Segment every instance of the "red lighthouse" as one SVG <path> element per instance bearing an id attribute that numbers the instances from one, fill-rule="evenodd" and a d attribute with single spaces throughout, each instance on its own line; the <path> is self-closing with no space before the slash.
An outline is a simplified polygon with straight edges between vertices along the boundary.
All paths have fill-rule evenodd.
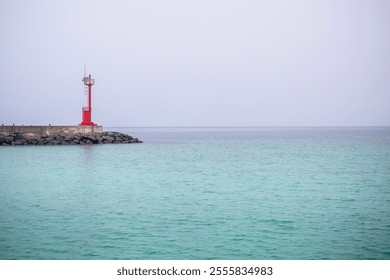
<path id="1" fill-rule="evenodd" d="M 92 110 L 91 103 L 91 98 L 92 86 L 94 85 L 95 81 L 95 79 L 91 78 L 91 75 L 87 76 L 89 77 L 85 76 L 82 81 L 87 88 L 88 86 L 88 107 L 83 107 L 82 110 L 82 121 L 80 125 L 83 126 L 94 126 L 96 125 L 92 122 L 91 115 Z"/>

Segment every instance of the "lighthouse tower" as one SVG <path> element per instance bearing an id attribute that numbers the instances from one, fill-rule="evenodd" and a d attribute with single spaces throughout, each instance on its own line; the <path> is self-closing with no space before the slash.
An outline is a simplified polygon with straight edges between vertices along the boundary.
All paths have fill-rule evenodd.
<path id="1" fill-rule="evenodd" d="M 82 121 L 80 125 L 83 126 L 95 126 L 96 124 L 92 122 L 91 116 L 92 110 L 91 104 L 92 100 L 91 101 L 92 86 L 94 85 L 95 81 L 96 80 L 92 78 L 91 75 L 88 75 L 88 78 L 85 74 L 83 80 L 85 87 L 88 87 L 88 107 L 83 107 L 82 110 Z"/>

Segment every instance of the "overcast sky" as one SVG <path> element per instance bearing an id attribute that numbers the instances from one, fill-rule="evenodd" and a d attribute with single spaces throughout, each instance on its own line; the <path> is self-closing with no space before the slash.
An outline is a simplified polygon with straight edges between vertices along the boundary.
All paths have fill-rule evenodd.
<path id="1" fill-rule="evenodd" d="M 390 125 L 390 1 L 386 0 L 293 0 L 168 0 L 164 1 L 134 0 L 87 1 L 81 0 L 44 1 L 0 0 L 0 124 L 78 124 L 81 120 L 81 108 L 86 102 L 82 81 L 85 63 L 88 71 L 97 81 L 93 89 L 93 121 L 105 126 L 253 126 L 326 125 Z"/>

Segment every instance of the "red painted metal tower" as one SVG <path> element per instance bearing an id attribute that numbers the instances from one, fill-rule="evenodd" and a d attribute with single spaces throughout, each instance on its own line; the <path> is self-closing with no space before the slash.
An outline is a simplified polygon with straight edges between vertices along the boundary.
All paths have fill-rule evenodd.
<path id="1" fill-rule="evenodd" d="M 96 124 L 92 122 L 91 116 L 92 110 L 91 104 L 92 100 L 91 101 L 92 86 L 94 85 L 95 81 L 95 79 L 91 78 L 91 76 L 90 74 L 87 78 L 86 74 L 82 81 L 83 81 L 85 87 L 88 87 L 88 107 L 83 107 L 82 110 L 82 121 L 80 125 L 83 126 L 95 126 Z"/>

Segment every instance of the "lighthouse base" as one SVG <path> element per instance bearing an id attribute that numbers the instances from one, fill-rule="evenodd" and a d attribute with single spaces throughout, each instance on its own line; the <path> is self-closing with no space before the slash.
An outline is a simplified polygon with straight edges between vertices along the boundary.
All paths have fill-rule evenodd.
<path id="1" fill-rule="evenodd" d="M 83 122 L 78 125 L 83 126 L 95 126 L 98 125 L 92 122 Z"/>
<path id="2" fill-rule="evenodd" d="M 81 121 L 80 126 L 95 126 L 96 124 L 91 121 L 91 112 L 90 108 L 86 107 L 85 106 L 82 110 L 82 123 Z"/>

